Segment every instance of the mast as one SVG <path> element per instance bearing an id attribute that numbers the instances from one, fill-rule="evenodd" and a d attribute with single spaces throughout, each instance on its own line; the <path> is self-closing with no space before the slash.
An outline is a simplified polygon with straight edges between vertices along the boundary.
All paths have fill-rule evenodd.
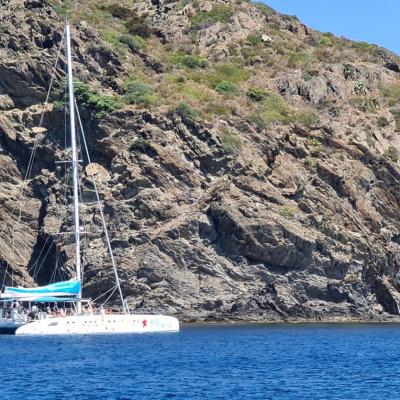
<path id="1" fill-rule="evenodd" d="M 72 166 L 73 188 L 73 202 L 74 236 L 75 254 L 76 278 L 81 284 L 81 267 L 80 244 L 80 231 L 79 208 L 78 176 L 78 165 L 77 150 L 76 129 L 75 115 L 74 92 L 72 67 L 71 44 L 70 29 L 70 25 L 67 23 L 65 30 L 66 36 L 67 58 L 68 83 L 70 128 L 70 134 L 72 153 L 72 161 L 71 159 Z M 79 315 L 81 312 L 81 302 L 77 301 L 77 309 Z M 81 287 L 77 297 L 80 301 L 82 297 L 82 290 Z"/>

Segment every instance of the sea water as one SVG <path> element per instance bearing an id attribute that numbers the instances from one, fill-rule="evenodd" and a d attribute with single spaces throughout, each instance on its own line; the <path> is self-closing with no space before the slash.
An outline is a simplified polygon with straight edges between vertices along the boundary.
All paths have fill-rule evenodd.
<path id="1" fill-rule="evenodd" d="M 183 327 L 180 333 L 164 334 L 34 337 L 0 336 L 0 399 L 26 400 L 69 399 L 233 399 L 314 400 L 343 399 L 400 399 L 400 325 L 257 325 L 253 326 L 215 326 Z"/>

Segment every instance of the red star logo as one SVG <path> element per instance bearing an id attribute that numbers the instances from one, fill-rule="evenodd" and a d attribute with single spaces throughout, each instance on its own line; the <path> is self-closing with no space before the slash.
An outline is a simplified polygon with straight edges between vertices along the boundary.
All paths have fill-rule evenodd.
<path id="1" fill-rule="evenodd" d="M 142 322 L 143 324 L 143 328 L 147 327 L 147 323 L 148 321 L 144 319 Z"/>

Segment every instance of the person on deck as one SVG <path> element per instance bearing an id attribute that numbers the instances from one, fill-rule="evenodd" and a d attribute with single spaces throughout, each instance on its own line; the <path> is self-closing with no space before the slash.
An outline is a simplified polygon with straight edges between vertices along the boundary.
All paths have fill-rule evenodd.
<path id="1" fill-rule="evenodd" d="M 62 307 L 58 309 L 56 313 L 56 316 L 59 317 L 63 317 L 65 316 L 65 312 L 63 308 Z"/>
<path id="2" fill-rule="evenodd" d="M 30 312 L 28 314 L 28 318 L 33 319 L 38 319 L 38 309 L 37 305 L 33 305 L 31 308 Z"/>

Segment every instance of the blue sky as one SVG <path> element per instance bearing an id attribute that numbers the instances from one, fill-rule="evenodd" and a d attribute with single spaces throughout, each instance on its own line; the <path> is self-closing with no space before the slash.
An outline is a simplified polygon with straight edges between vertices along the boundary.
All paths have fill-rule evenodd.
<path id="1" fill-rule="evenodd" d="M 339 36 L 344 36 L 350 39 L 372 43 L 385 47 L 400 55 L 400 0 L 264 0 L 264 2 L 279 12 L 298 16 L 301 21 L 312 28 L 325 32 L 331 32 Z"/>

